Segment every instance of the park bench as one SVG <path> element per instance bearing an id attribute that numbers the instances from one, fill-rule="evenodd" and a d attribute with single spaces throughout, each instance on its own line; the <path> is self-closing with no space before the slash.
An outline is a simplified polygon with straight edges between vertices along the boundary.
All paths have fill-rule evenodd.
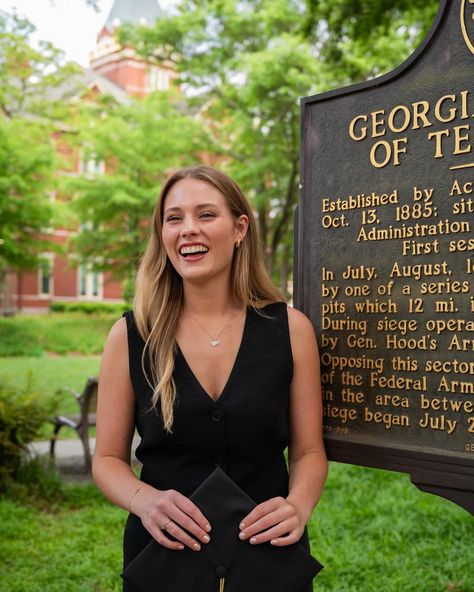
<path id="1" fill-rule="evenodd" d="M 89 438 L 89 427 L 96 425 L 96 415 L 98 378 L 88 378 L 84 390 L 80 393 L 68 387 L 63 387 L 60 391 L 72 394 L 77 402 L 79 409 L 79 413 L 75 414 L 61 415 L 56 416 L 53 420 L 54 426 L 54 431 L 50 441 L 50 457 L 53 461 L 55 454 L 55 445 L 59 432 L 63 426 L 73 428 L 82 442 L 84 451 L 85 467 L 88 472 L 91 473 L 91 456 Z"/>

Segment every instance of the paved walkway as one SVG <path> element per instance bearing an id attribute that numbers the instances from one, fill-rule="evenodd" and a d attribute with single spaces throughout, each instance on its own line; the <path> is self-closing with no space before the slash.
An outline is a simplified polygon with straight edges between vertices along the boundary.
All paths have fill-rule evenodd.
<path id="1" fill-rule="evenodd" d="M 62 476 L 71 481 L 87 481 L 91 479 L 89 475 L 85 472 L 83 446 L 78 437 L 77 439 L 57 440 L 55 448 L 55 465 Z M 50 440 L 45 441 L 39 441 L 32 443 L 29 447 L 33 454 L 49 459 Z M 140 440 L 139 436 L 135 435 L 132 445 L 132 457 L 137 463 L 134 452 Z M 95 447 L 95 438 L 90 438 L 90 442 L 91 452 L 93 452 Z"/>

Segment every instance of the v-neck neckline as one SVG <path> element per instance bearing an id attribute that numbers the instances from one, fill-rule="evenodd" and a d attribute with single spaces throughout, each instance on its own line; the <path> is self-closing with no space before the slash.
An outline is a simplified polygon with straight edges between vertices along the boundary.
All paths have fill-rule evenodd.
<path id="1" fill-rule="evenodd" d="M 204 387 L 189 364 L 180 347 L 178 342 L 176 342 L 177 350 L 178 353 L 181 357 L 187 370 L 200 390 L 211 403 L 218 404 L 226 393 L 229 385 L 239 363 L 242 352 L 244 348 L 244 344 L 248 330 L 248 325 L 250 314 L 250 307 L 247 307 L 243 331 L 239 347 L 238 349 L 232 366 L 225 383 L 220 393 L 216 398 L 212 397 Z"/>

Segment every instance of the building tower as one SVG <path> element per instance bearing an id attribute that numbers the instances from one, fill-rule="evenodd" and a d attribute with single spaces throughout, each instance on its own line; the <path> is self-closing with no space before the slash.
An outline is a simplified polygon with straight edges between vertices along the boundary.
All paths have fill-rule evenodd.
<path id="1" fill-rule="evenodd" d="M 105 23 L 97 37 L 97 44 L 95 48 L 90 54 L 90 70 L 108 79 L 130 94 L 143 96 L 155 90 L 167 90 L 174 75 L 173 71 L 164 64 L 154 64 L 137 55 L 133 48 L 119 44 L 117 34 L 123 23 L 151 26 L 164 14 L 156 0 L 115 0 Z"/>

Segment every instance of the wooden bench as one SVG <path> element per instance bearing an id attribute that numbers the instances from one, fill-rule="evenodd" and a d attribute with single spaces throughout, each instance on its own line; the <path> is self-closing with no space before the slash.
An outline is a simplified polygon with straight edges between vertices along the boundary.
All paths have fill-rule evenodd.
<path id="1" fill-rule="evenodd" d="M 91 456 L 89 440 L 89 427 L 96 425 L 96 415 L 98 378 L 88 378 L 84 390 L 81 394 L 74 390 L 64 386 L 61 391 L 67 393 L 72 394 L 77 402 L 79 409 L 79 413 L 66 415 L 57 416 L 53 419 L 54 427 L 54 431 L 50 441 L 50 457 L 53 461 L 55 454 L 55 445 L 59 432 L 63 426 L 69 427 L 74 429 L 82 442 L 84 451 L 85 467 L 87 472 L 91 473 Z"/>

